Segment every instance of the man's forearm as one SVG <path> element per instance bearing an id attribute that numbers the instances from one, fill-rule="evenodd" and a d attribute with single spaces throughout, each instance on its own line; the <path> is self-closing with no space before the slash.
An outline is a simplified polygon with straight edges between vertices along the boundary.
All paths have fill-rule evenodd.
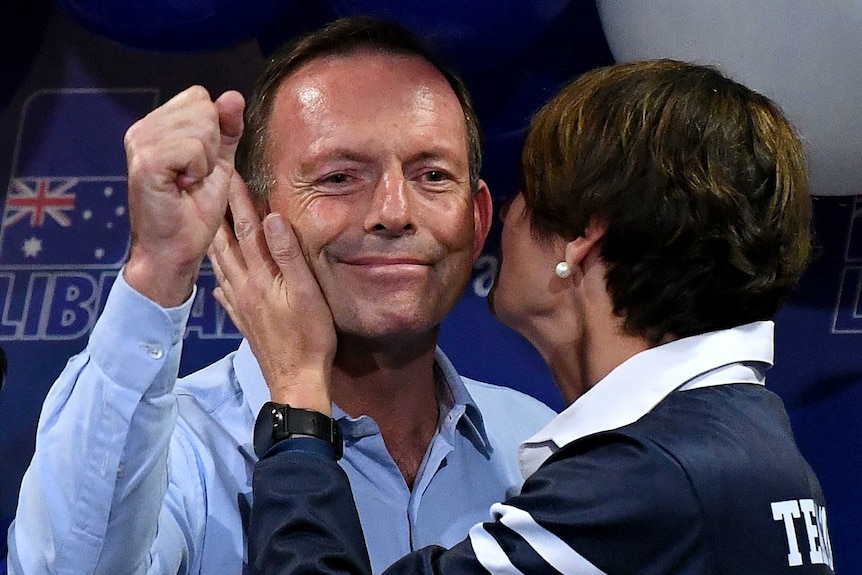
<path id="1" fill-rule="evenodd" d="M 109 302 L 85 352 L 72 359 L 47 396 L 39 422 L 36 451 L 22 484 L 16 519 L 10 531 L 9 573 L 115 573 L 146 562 L 154 539 L 167 484 L 167 452 L 176 419 L 176 402 L 172 392 L 178 369 L 181 341 L 161 317 L 156 329 L 142 327 L 153 323 L 150 309 L 136 305 L 122 292 Z"/>

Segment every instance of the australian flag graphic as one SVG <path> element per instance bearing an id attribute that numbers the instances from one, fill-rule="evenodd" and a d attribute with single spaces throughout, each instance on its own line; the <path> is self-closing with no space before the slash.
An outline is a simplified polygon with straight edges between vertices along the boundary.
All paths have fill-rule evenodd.
<path id="1" fill-rule="evenodd" d="M 7 269 L 70 269 L 119 267 L 125 259 L 128 247 L 129 229 L 123 136 L 128 126 L 154 108 L 158 95 L 156 90 L 70 90 L 38 92 L 29 98 L 22 115 L 11 176 L 8 186 L 0 231 L 0 267 Z"/>

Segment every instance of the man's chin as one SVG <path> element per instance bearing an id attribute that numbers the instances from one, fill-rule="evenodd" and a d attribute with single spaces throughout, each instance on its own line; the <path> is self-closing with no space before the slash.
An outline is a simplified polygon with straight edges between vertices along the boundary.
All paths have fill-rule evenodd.
<path id="1" fill-rule="evenodd" d="M 436 345 L 436 338 L 439 331 L 439 323 L 424 318 L 420 319 L 405 317 L 388 317 L 376 319 L 372 321 L 353 322 L 349 325 L 336 325 L 336 329 L 340 343 L 349 341 L 350 345 L 382 349 L 390 346 Z"/>

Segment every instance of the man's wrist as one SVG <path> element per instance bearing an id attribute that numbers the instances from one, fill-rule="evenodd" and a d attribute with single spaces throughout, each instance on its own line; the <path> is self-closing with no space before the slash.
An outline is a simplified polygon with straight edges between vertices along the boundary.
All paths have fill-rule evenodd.
<path id="1" fill-rule="evenodd" d="M 199 273 L 200 264 L 192 266 L 182 266 L 178 269 L 173 269 L 169 263 L 165 262 L 161 265 L 142 261 L 142 259 L 131 257 L 123 269 L 123 278 L 129 286 L 143 296 L 164 308 L 172 308 L 180 306 L 188 300 L 192 293 Z"/>
<path id="2" fill-rule="evenodd" d="M 322 413 L 330 418 L 332 414 L 331 399 L 329 393 L 329 382 L 331 376 L 326 368 L 300 368 L 296 374 L 280 378 L 273 376 L 265 376 L 270 392 L 271 401 L 281 404 L 288 404 L 296 408 L 300 408 Z M 280 379 L 286 380 L 283 386 Z"/>

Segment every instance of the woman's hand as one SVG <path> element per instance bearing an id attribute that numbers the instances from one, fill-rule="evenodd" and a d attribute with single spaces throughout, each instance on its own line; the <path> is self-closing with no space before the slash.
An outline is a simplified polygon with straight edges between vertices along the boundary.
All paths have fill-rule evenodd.
<path id="1" fill-rule="evenodd" d="M 332 415 L 329 387 L 336 346 L 336 335 L 330 309 L 305 259 L 292 227 L 280 214 L 271 213 L 261 220 L 250 199 L 248 189 L 240 177 L 231 180 L 229 203 L 233 221 L 233 229 L 226 219 L 217 232 L 208 253 L 219 284 L 213 294 L 248 341 L 261 368 L 273 401 Z"/>

